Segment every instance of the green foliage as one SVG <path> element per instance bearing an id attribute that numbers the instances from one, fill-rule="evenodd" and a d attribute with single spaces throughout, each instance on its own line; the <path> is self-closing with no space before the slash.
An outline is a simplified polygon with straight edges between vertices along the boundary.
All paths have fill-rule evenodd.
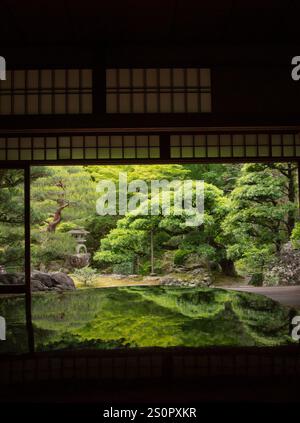
<path id="1" fill-rule="evenodd" d="M 300 222 L 297 222 L 292 232 L 291 237 L 292 244 L 295 249 L 299 249 L 300 247 Z"/>
<path id="2" fill-rule="evenodd" d="M 19 271 L 24 271 L 24 171 L 21 169 L 0 169 L 0 264 L 5 266 L 6 270 L 10 272 Z M 38 172 L 32 169 L 31 176 L 33 182 L 46 173 L 43 167 Z"/>
<path id="3" fill-rule="evenodd" d="M 136 229 L 130 230 L 124 227 L 122 227 L 122 223 L 119 221 L 115 229 L 111 230 L 107 237 L 101 240 L 101 250 L 97 252 L 94 256 L 94 261 L 101 263 L 111 263 L 116 264 L 124 262 L 133 261 L 136 255 L 142 255 L 145 250 L 144 238 L 144 232 L 140 230 Z"/>
<path id="4" fill-rule="evenodd" d="M 246 164 L 241 168 L 241 173 L 231 194 L 229 211 L 222 224 L 225 242 L 227 246 L 227 256 L 233 260 L 238 261 L 238 266 L 247 273 L 261 273 L 265 265 L 269 263 L 272 257 L 289 238 L 289 232 L 296 210 L 293 188 L 294 180 L 293 168 L 288 164 L 283 164 L 279 166 L 262 164 Z"/>
<path id="5" fill-rule="evenodd" d="M 261 346 L 284 345 L 292 342 L 289 333 L 289 309 L 265 297 L 253 294 L 206 288 L 134 287 L 125 288 L 87 289 L 61 293 L 51 292 L 34 294 L 32 311 L 36 345 L 38 351 L 67 348 L 82 348 L 86 346 L 93 348 L 164 347 L 184 346 L 191 347 L 224 346 Z M 24 308 L 20 307 L 22 299 L 17 296 L 13 298 L 0 298 L 0 314 L 7 316 L 9 333 L 18 333 L 16 328 L 25 328 Z M 8 341 L 0 343 L 1 351 L 20 351 L 26 342 L 22 345 L 19 337 L 8 337 Z"/>
<path id="6" fill-rule="evenodd" d="M 80 269 L 75 269 L 74 274 L 75 278 L 85 285 L 85 286 L 89 285 L 93 285 L 93 284 L 97 278 L 97 270 L 87 266 Z"/>
<path id="7" fill-rule="evenodd" d="M 257 273 L 262 273 L 268 264 L 270 264 L 275 253 L 274 245 L 270 244 L 258 246 L 249 244 L 248 247 L 243 252 L 242 257 L 237 260 L 237 266 L 239 270 L 243 273 L 250 273 L 251 275 Z M 228 253 L 233 257 L 231 248 L 229 246 Z"/>
<path id="8" fill-rule="evenodd" d="M 263 273 L 254 273 L 251 277 L 249 284 L 255 286 L 262 286 L 263 284 L 264 278 Z"/>
<path id="9" fill-rule="evenodd" d="M 32 231 L 32 262 L 34 267 L 38 267 L 41 263 L 47 268 L 51 262 L 56 261 L 61 262 L 69 254 L 74 254 L 76 243 L 67 232 L 78 227 L 83 227 L 86 229 L 87 223 L 93 218 L 97 218 L 95 206 L 97 197 L 96 186 L 90 176 L 82 166 L 72 166 L 64 167 L 58 166 L 56 167 L 46 167 L 44 173 L 32 183 L 31 187 Z M 65 186 L 64 196 L 69 202 L 69 206 L 62 210 L 62 221 L 57 225 L 55 233 L 46 232 L 47 224 L 53 220 L 53 216 L 58 206 L 57 201 L 62 195 L 62 190 L 58 183 L 61 180 Z M 40 168 L 32 168 L 35 173 Z"/>
<path id="10" fill-rule="evenodd" d="M 217 251 L 217 249 L 207 243 L 202 243 L 197 249 L 197 253 L 204 258 L 210 261 L 217 261 L 219 257 L 221 260 L 223 253 L 222 255 L 223 251 Z"/>
<path id="11" fill-rule="evenodd" d="M 149 274 L 151 271 L 151 264 L 149 260 L 146 260 L 142 263 L 140 263 L 138 271 L 139 274 L 144 276 Z"/>
<path id="12" fill-rule="evenodd" d="M 32 263 L 33 267 L 38 268 L 42 265 L 47 267 L 51 262 L 57 262 L 62 264 L 69 254 L 74 254 L 76 246 L 76 242 L 70 234 L 62 232 L 52 233 L 46 232 L 32 231 L 32 243 L 31 247 Z"/>
<path id="13" fill-rule="evenodd" d="M 132 180 L 141 179 L 147 182 L 149 182 L 154 179 L 159 180 L 165 179 L 169 181 L 175 179 L 185 179 L 191 172 L 183 166 L 179 165 L 171 165 L 134 165 L 136 166 L 128 165 L 117 165 L 113 166 L 109 165 L 95 166 L 90 166 L 86 167 L 86 171 L 90 174 L 93 180 L 97 182 L 108 179 L 116 183 L 118 183 L 120 172 L 126 172 L 128 176 L 128 182 L 131 182 Z"/>
<path id="14" fill-rule="evenodd" d="M 203 180 L 207 183 L 214 185 L 222 190 L 226 193 L 230 192 L 234 189 L 236 181 L 239 176 L 240 171 L 242 164 L 189 164 L 184 166 L 184 167 L 190 171 L 189 178 L 196 180 Z"/>
<path id="15" fill-rule="evenodd" d="M 61 180 L 65 186 L 65 194 L 66 198 L 71 204 L 63 210 L 61 223 L 67 223 L 73 225 L 81 226 L 86 220 L 88 216 L 96 216 L 96 212 L 95 208 L 97 196 L 96 189 L 96 184 L 92 181 L 90 176 L 82 166 L 68 166 L 66 167 L 58 166 L 46 168 L 47 174 L 39 178 L 33 182 L 31 187 L 32 209 L 37 219 L 32 219 L 33 224 L 43 225 L 50 220 L 50 216 L 57 210 L 57 200 L 62 194 L 62 188 L 56 185 Z"/>
<path id="16" fill-rule="evenodd" d="M 76 223 L 69 221 L 67 222 L 61 222 L 57 228 L 57 232 L 64 233 L 68 233 L 70 231 L 78 228 L 78 225 Z"/>
<path id="17" fill-rule="evenodd" d="M 155 258 L 154 267 L 159 267 L 155 264 L 160 254 L 167 246 L 169 240 L 175 236 L 181 237 L 179 244 L 179 250 L 185 250 L 202 254 L 205 258 L 214 260 L 224 257 L 225 253 L 225 246 L 222 242 L 220 224 L 227 212 L 228 208 L 228 203 L 221 190 L 210 184 L 205 184 L 205 206 L 204 225 L 197 227 L 186 225 L 186 220 L 188 216 L 184 213 L 181 215 L 176 214 L 176 211 L 171 204 L 170 215 L 164 215 L 161 206 L 161 199 L 157 197 L 149 198 L 145 199 L 142 204 L 143 210 L 148 210 L 150 201 L 158 207 L 160 214 L 156 215 L 138 215 L 133 212 L 129 213 L 118 221 L 115 229 L 112 229 L 106 237 L 102 238 L 99 251 L 94 255 L 94 260 L 99 263 L 117 264 L 131 260 L 134 267 L 137 260 L 143 258 L 150 258 L 150 249 L 151 231 L 154 235 L 154 246 Z M 178 257 L 174 260 L 181 260 L 178 252 Z M 195 196 L 192 203 L 195 207 Z"/>
<path id="18" fill-rule="evenodd" d="M 290 163 L 265 164 L 255 163 L 243 165 L 210 164 L 164 165 L 77 166 L 33 167 L 31 173 L 32 183 L 31 192 L 32 254 L 33 267 L 38 266 L 42 263 L 47 267 L 52 261 L 61 260 L 68 254 L 74 252 L 74 244 L 68 236 L 68 231 L 79 226 L 90 232 L 87 238 L 87 247 L 92 256 L 92 266 L 99 269 L 118 267 L 131 268 L 134 273 L 152 271 L 145 263 L 151 258 L 151 233 L 153 234 L 154 266 L 159 269 L 159 261 L 166 250 L 188 251 L 196 254 L 218 267 L 225 260 L 233 260 L 239 271 L 245 274 L 261 273 L 286 240 L 291 240 L 295 249 L 300 247 L 299 222 L 292 231 L 296 213 L 296 190 L 295 165 Z M 119 172 L 127 172 L 129 182 L 135 179 L 143 179 L 149 184 L 152 179 L 162 180 L 205 179 L 205 205 L 204 224 L 198 227 L 187 227 L 185 223 L 188 214 L 177 215 L 173 205 L 169 216 L 164 216 L 160 198 L 151 198 L 151 193 L 142 200 L 141 209 L 148 210 L 151 200 L 159 209 L 159 216 L 141 216 L 131 213 L 124 216 L 100 216 L 96 214 L 97 182 L 103 179 L 111 179 L 118 186 Z M 0 171 L 0 264 L 4 264 L 10 270 L 23 270 L 24 250 L 23 170 L 4 169 Z M 62 210 L 62 219 L 52 237 L 45 231 L 58 206 L 57 202 L 62 195 L 58 181 L 62 181 L 66 188 L 64 194 L 70 205 Z M 174 260 L 183 260 L 180 251 Z"/>
<path id="19" fill-rule="evenodd" d="M 174 257 L 174 264 L 179 266 L 184 264 L 185 260 L 190 253 L 190 251 L 188 250 L 184 250 L 180 249 L 176 251 Z"/>
<path id="20" fill-rule="evenodd" d="M 280 276 L 271 272 L 270 271 L 265 279 L 264 277 L 265 286 L 273 286 L 271 287 L 279 286 L 280 284 Z"/>
<path id="21" fill-rule="evenodd" d="M 24 179 L 23 170 L 5 169 L 0 169 L 0 264 L 5 266 L 8 271 L 23 270 L 24 262 L 24 230 L 23 226 L 24 222 L 24 194 L 23 183 Z"/>
<path id="22" fill-rule="evenodd" d="M 134 270 L 133 267 L 133 263 L 130 261 L 125 262 L 117 263 L 113 265 L 113 273 L 125 275 L 133 274 Z"/>

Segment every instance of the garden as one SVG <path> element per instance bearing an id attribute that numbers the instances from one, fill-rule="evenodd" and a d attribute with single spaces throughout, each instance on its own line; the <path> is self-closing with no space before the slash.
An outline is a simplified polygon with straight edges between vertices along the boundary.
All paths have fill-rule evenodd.
<path id="1" fill-rule="evenodd" d="M 287 344 L 293 342 L 289 334 L 292 309 L 264 296 L 233 290 L 239 287 L 275 287 L 300 285 L 300 224 L 298 214 L 297 166 L 293 163 L 245 164 L 124 165 L 71 166 L 37 166 L 31 168 L 31 263 L 32 311 L 36 350 L 87 348 L 105 349 L 109 348 L 239 346 L 267 346 Z M 0 285 L 24 284 L 24 175 L 21 169 L 1 169 L 0 174 Z M 103 193 L 99 188 L 100 181 L 110 181 L 116 188 L 117 201 L 121 196 L 119 180 L 120 174 L 126 174 L 129 183 L 142 180 L 149 188 L 154 181 L 204 181 L 204 201 L 203 224 L 191 226 L 185 224 L 186 215 L 176 212 L 175 201 L 176 190 L 171 193 L 171 206 L 166 214 L 160 194 L 155 196 L 151 190 L 143 193 L 138 189 L 127 193 L 128 200 L 145 211 L 150 202 L 157 212 L 144 214 L 121 210 L 121 203 L 116 201 L 114 214 L 107 204 L 107 213 L 99 213 L 97 205 Z M 27 351 L 24 304 L 24 296 L 11 294 L 0 297 L 0 314 L 7 320 L 7 340 L 0 343 L 0 351 L 15 352 Z M 195 203 L 196 193 L 193 187 L 191 202 Z"/>

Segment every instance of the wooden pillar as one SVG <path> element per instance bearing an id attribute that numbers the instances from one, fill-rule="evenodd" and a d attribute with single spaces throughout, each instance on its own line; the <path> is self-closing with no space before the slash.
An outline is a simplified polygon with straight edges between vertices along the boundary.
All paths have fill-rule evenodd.
<path id="1" fill-rule="evenodd" d="M 167 134 L 161 134 L 160 137 L 160 159 L 165 160 L 169 160 L 171 151 L 170 150 L 170 136 Z"/>
<path id="2" fill-rule="evenodd" d="M 29 352 L 32 353 L 34 352 L 34 334 L 32 322 L 32 308 L 31 285 L 31 265 L 30 242 L 30 178 L 30 166 L 28 162 L 24 169 L 24 218 L 25 224 L 24 228 L 25 234 L 25 298 L 26 320 L 27 331 Z"/>

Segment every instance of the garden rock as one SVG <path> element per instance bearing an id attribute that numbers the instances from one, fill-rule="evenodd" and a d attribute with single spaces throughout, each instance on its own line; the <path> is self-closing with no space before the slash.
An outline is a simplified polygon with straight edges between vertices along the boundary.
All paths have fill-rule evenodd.
<path id="1" fill-rule="evenodd" d="M 4 274 L 0 274 L 0 285 L 13 285 L 24 284 L 24 275 L 20 273 L 6 273 Z"/>
<path id="2" fill-rule="evenodd" d="M 300 285 L 300 249 L 293 249 L 291 243 L 286 243 L 283 247 L 281 251 L 278 255 L 275 261 L 270 265 L 268 270 L 264 273 L 264 277 L 263 284 L 266 286 L 275 286 L 280 285 L 284 286 L 293 285 Z"/>
<path id="3" fill-rule="evenodd" d="M 45 273 L 38 271 L 34 271 L 31 275 L 31 285 L 32 291 L 45 291 L 54 290 L 59 291 L 72 290 L 76 290 L 75 285 L 73 279 L 66 274 L 62 272 Z M 8 273 L 6 274 L 0 274 L 0 285 L 10 285 L 25 284 L 25 278 L 24 274 L 12 273 Z"/>
<path id="4" fill-rule="evenodd" d="M 160 278 L 160 284 L 162 285 L 175 286 L 181 287 L 179 286 L 190 287 L 205 286 L 209 286 L 211 285 L 211 281 L 210 277 L 207 273 L 205 276 L 203 274 L 201 278 L 196 278 L 198 279 L 192 278 L 182 279 L 170 276 L 165 276 Z"/>
<path id="5" fill-rule="evenodd" d="M 75 285 L 73 280 L 71 277 L 64 273 L 60 272 L 56 272 L 54 273 L 50 273 L 50 276 L 53 282 L 53 287 L 57 290 L 73 290 L 75 289 Z"/>

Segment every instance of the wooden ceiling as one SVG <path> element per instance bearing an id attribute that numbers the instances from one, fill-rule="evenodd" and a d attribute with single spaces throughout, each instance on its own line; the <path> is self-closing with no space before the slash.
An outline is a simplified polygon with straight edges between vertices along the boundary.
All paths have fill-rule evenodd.
<path id="1" fill-rule="evenodd" d="M 262 42 L 283 43 L 297 43 L 300 38 L 300 3 L 295 0 L 221 0 L 148 0 L 80 0 L 1 0 L 0 48 L 51 45 L 87 45 L 137 43 L 225 43 L 258 43 Z"/>

